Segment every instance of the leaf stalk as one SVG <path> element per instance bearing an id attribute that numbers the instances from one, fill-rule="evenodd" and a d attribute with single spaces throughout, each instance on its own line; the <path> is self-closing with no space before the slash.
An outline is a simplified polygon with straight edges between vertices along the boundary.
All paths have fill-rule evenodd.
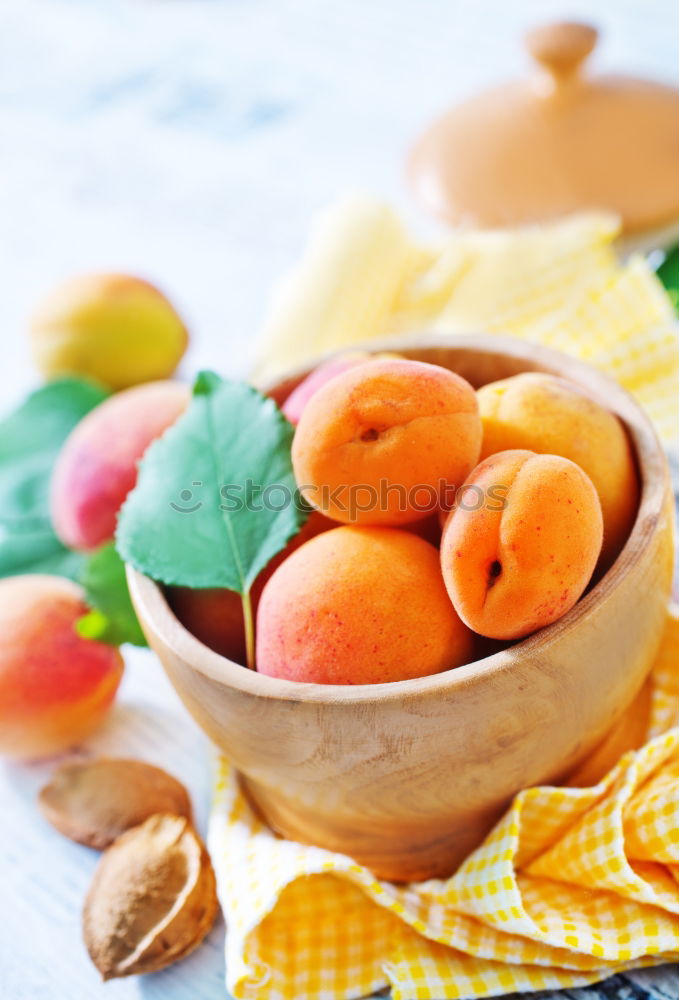
<path id="1" fill-rule="evenodd" d="M 254 622 L 252 608 L 252 603 L 249 588 L 241 595 L 243 611 L 246 655 L 246 665 L 250 670 L 255 670 L 255 643 Z"/>

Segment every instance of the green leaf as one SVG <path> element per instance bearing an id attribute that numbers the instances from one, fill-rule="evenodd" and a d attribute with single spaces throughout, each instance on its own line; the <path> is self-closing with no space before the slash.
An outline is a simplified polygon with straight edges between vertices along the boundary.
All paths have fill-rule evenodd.
<path id="1" fill-rule="evenodd" d="M 107 391 L 94 383 L 74 378 L 64 378 L 49 384 L 31 394 L 19 408 L 0 422 L 0 522 L 7 524 L 33 516 L 42 519 L 48 516 L 49 482 L 54 461 L 66 437 L 84 415 L 106 398 Z"/>
<path id="2" fill-rule="evenodd" d="M 20 407 L 0 422 L 0 577 L 31 572 L 51 573 L 78 579 L 85 557 L 66 549 L 53 533 L 49 513 L 49 485 L 53 464 L 64 440 L 80 419 L 107 396 L 108 392 L 94 383 L 75 378 L 65 378 L 51 383 L 32 393 Z"/>
<path id="3" fill-rule="evenodd" d="M 76 627 L 81 636 L 119 645 L 128 642 L 138 646 L 147 645 L 131 601 L 125 574 L 125 567 L 113 543 L 107 543 L 86 559 L 81 578 L 87 601 L 93 609 L 79 620 Z"/>
<path id="4" fill-rule="evenodd" d="M 79 581 L 85 559 L 84 555 L 66 548 L 54 534 L 49 519 L 34 519 L 29 523 L 15 522 L 11 528 L 0 523 L 0 577 L 10 576 L 37 572 L 64 576 Z"/>
<path id="5" fill-rule="evenodd" d="M 224 587 L 246 596 L 257 575 L 297 532 L 309 514 L 299 502 L 290 454 L 294 430 L 273 401 L 245 383 L 226 381 L 211 372 L 201 372 L 196 380 L 192 402 L 180 419 L 148 449 L 141 463 L 136 488 L 129 494 L 118 519 L 117 546 L 123 559 L 145 574 L 163 583 L 197 588 Z M 269 486 L 269 503 L 265 503 L 261 492 Z"/>
<path id="6" fill-rule="evenodd" d="M 679 305 L 679 243 L 665 253 L 663 261 L 657 269 L 657 273 L 660 279 L 673 298 L 676 306 Z"/>

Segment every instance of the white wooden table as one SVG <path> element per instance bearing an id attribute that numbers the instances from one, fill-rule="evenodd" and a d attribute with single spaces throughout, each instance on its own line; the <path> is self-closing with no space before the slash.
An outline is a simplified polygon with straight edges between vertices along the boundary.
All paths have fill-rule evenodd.
<path id="1" fill-rule="evenodd" d="M 599 62 L 671 78 L 677 75 L 678 19 L 675 0 L 570 0 L 567 10 L 550 0 L 119 0 L 0 0 L 0 408 L 7 409 L 37 380 L 25 350 L 25 319 L 39 294 L 74 271 L 109 268 L 143 273 L 169 291 L 185 315 L 194 337 L 186 371 L 208 366 L 233 375 L 247 372 L 268 288 L 300 251 L 311 214 L 334 197 L 353 187 L 381 192 L 418 218 L 402 187 L 401 157 L 408 140 L 429 116 L 465 92 L 524 69 L 525 59 L 516 40 L 527 23 L 565 14 L 596 18 L 608 31 Z M 101 985 L 80 941 L 79 909 L 97 856 L 53 834 L 36 813 L 35 794 L 50 768 L 0 764 L 0 1000 L 215 1000 L 223 997 L 223 927 L 216 927 L 205 948 L 178 966 L 155 976 Z M 134 651 L 127 657 L 128 667 L 117 709 L 92 746 L 104 752 L 130 754 L 163 764 L 189 784 L 203 830 L 209 786 L 206 741 L 185 713 L 152 655 Z M 596 992 L 609 997 L 679 997 L 679 976 L 658 971 L 614 980 Z"/>

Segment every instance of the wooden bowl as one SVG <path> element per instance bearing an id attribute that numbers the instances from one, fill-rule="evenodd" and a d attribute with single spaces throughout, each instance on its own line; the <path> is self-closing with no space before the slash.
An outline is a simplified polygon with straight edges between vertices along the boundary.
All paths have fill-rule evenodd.
<path id="1" fill-rule="evenodd" d="M 594 751 L 600 770 L 611 764 L 609 746 L 617 753 L 644 739 L 633 703 L 649 704 L 642 690 L 657 651 L 665 619 L 672 572 L 672 502 L 665 456 L 648 419 L 629 395 L 605 375 L 564 355 L 504 337 L 462 336 L 374 345 L 456 370 L 476 386 L 524 371 L 545 371 L 572 379 L 623 418 L 636 451 L 642 484 L 640 511 L 624 551 L 603 579 L 562 619 L 510 648 L 446 673 L 387 684 L 330 687 L 275 679 L 248 670 L 205 647 L 175 619 L 159 585 L 128 568 L 131 594 L 145 633 L 190 713 L 239 770 L 247 795 L 275 830 L 290 838 L 348 854 L 383 878 L 400 881 L 448 876 L 479 843 L 517 791 L 531 785 L 568 780 Z M 304 375 L 299 373 L 278 385 L 272 393 L 281 402 Z"/>

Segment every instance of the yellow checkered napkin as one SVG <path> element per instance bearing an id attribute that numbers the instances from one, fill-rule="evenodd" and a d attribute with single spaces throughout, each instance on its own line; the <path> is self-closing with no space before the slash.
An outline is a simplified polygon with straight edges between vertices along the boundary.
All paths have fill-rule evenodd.
<path id="1" fill-rule="evenodd" d="M 229 929 L 227 945 L 228 986 L 235 997 L 262 1000 L 342 1000 L 391 985 L 395 1000 L 444 1000 L 587 984 L 626 968 L 679 959 L 679 610 L 674 608 L 654 671 L 651 741 L 637 753 L 628 753 L 600 784 L 591 788 L 532 788 L 518 795 L 507 814 L 452 879 L 399 887 L 380 881 L 347 857 L 277 839 L 250 810 L 226 761 L 220 762 L 208 839 Z M 673 308 L 654 274 L 640 257 L 621 264 L 614 250 L 616 221 L 604 216 L 577 217 L 552 226 L 512 232 L 456 234 L 437 246 L 417 246 L 389 207 L 364 199 L 353 199 L 329 211 L 318 221 L 305 257 L 274 298 L 257 375 L 263 381 L 332 349 L 417 330 L 503 332 L 560 348 L 611 372 L 645 404 L 665 441 L 679 439 L 679 345 Z"/>
<path id="2" fill-rule="evenodd" d="M 453 878 L 403 886 L 380 882 L 350 858 L 277 838 L 250 809 L 226 760 L 219 763 L 209 842 L 228 928 L 227 951 L 228 987 L 235 997 L 262 1000 L 333 1000 L 363 996 L 390 983 L 395 1000 L 444 1000 L 587 984 L 628 968 L 679 959 L 679 608 L 673 608 L 655 667 L 651 740 L 640 751 L 627 753 L 602 782 L 593 788 L 531 788 L 518 795 L 506 815 Z"/>
<path id="3" fill-rule="evenodd" d="M 436 247 L 415 244 L 392 209 L 380 202 L 354 197 L 328 210 L 315 224 L 305 256 L 274 296 L 261 341 L 260 359 L 256 369 L 257 382 L 266 382 L 329 351 L 376 339 L 429 330 L 444 333 L 483 331 L 524 338 L 566 351 L 609 372 L 642 401 L 665 441 L 679 438 L 679 344 L 675 311 L 659 280 L 643 258 L 634 256 L 622 265 L 615 251 L 616 218 L 602 215 L 576 216 L 554 225 L 513 231 L 456 233 Z"/>

